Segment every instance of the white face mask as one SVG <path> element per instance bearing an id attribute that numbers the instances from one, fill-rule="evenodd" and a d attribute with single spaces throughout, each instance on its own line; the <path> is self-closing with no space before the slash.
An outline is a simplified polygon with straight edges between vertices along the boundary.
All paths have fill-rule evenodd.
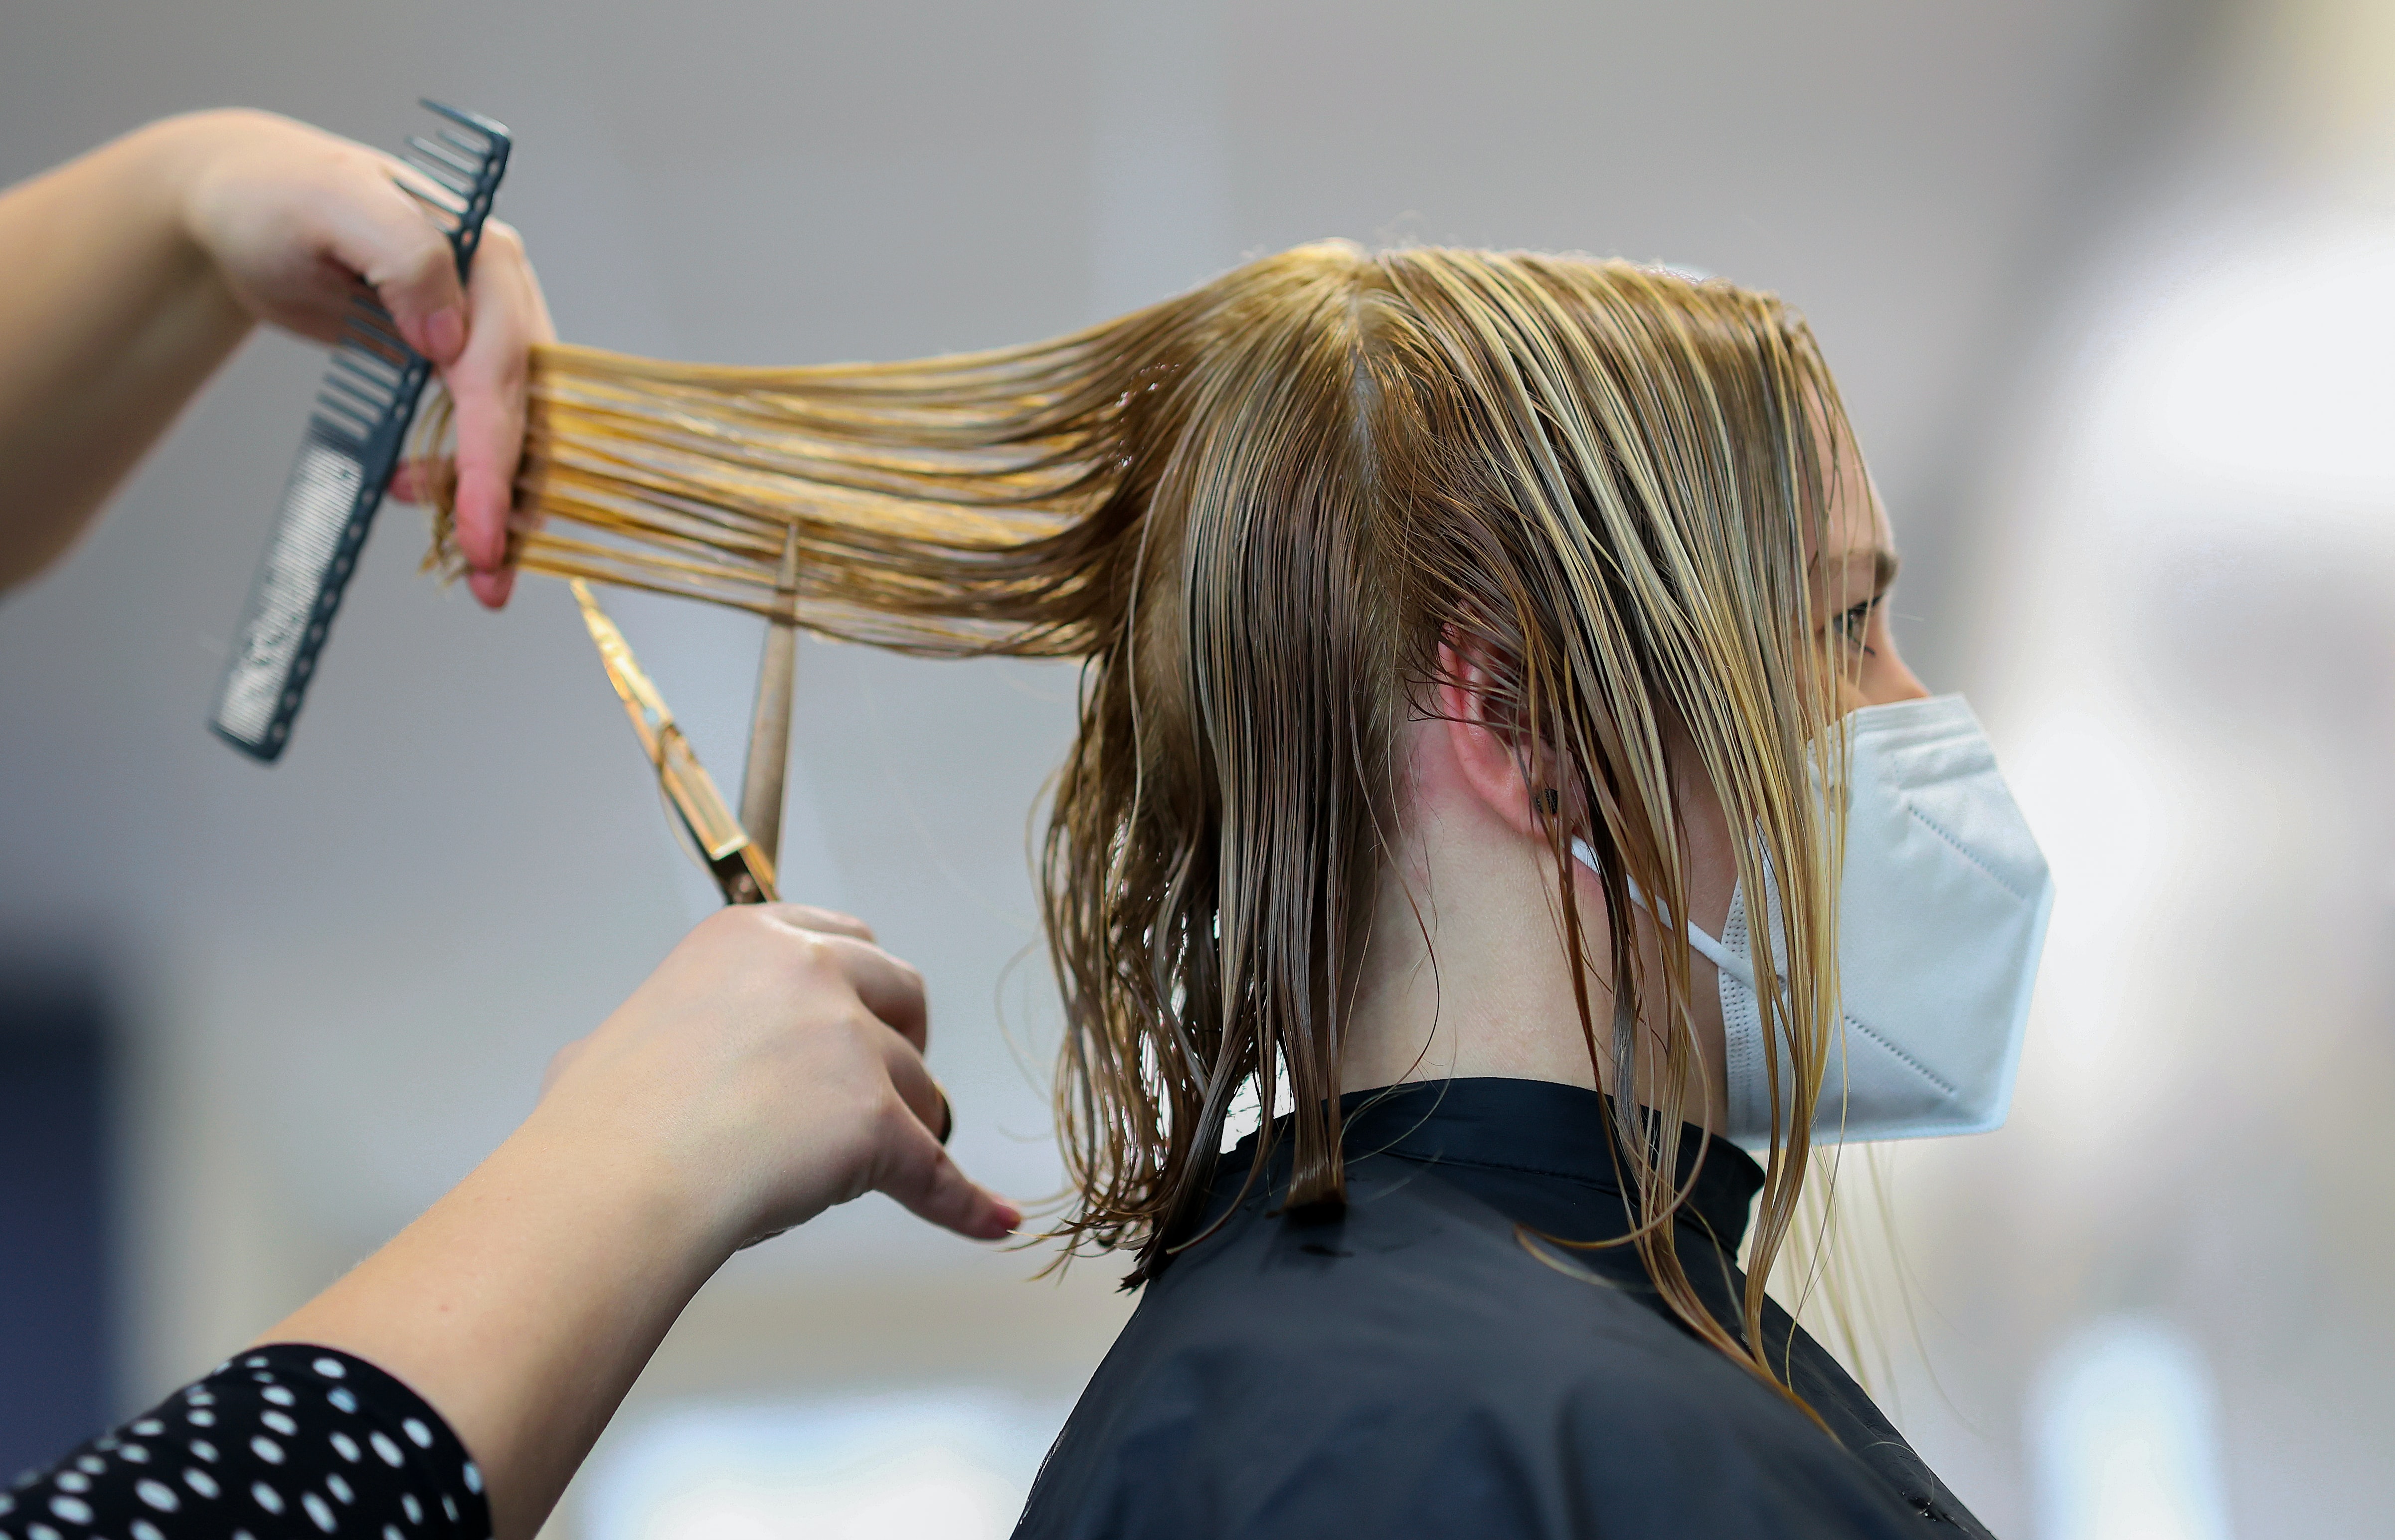
<path id="1" fill-rule="evenodd" d="M 2048 868 L 2000 774 L 1979 724 L 1959 695 L 1862 709 L 1849 718 L 1851 750 L 1846 852 L 1838 913 L 1842 1029 L 1831 1042 L 1813 1135 L 1817 1141 L 1885 1139 L 1988 1132 L 2005 1122 L 2053 892 Z M 1716 966 L 1727 1034 L 1728 1138 L 1753 1149 L 1768 1145 L 1771 1117 L 1764 1039 L 1748 948 L 1750 908 L 1741 883 L 1719 939 L 1689 924 L 1690 944 Z M 1779 1053 L 1783 1109 L 1793 1096 L 1793 1070 L 1783 1046 Z M 1766 908 L 1780 932 L 1777 891 L 1767 891 Z M 1595 870 L 1586 843 L 1575 841 L 1574 856 Z"/>

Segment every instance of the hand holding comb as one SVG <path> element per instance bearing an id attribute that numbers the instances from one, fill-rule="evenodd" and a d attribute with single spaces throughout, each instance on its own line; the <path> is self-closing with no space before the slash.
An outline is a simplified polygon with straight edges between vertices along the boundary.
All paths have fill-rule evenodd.
<path id="1" fill-rule="evenodd" d="M 370 291 L 358 292 L 314 404 L 220 686 L 210 726 L 227 743 L 263 763 L 281 756 L 431 372 L 430 364 L 402 340 L 390 313 Z M 394 179 L 449 238 L 460 279 L 467 277 L 510 153 L 512 139 L 504 125 L 427 100 L 421 104 L 442 120 L 430 137 L 410 136 L 404 158 L 416 179 Z"/>

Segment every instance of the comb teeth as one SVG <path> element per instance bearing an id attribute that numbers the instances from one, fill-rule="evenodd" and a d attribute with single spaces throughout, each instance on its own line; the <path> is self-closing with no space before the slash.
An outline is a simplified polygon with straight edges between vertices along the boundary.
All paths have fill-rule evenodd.
<path id="1" fill-rule="evenodd" d="M 461 276 L 475 249 L 512 143 L 508 129 L 492 120 L 426 99 L 420 104 L 445 121 L 433 128 L 431 136 L 410 135 L 403 155 L 409 166 L 432 185 L 428 190 L 402 181 L 402 188 L 435 213 L 458 245 Z"/>
<path id="2" fill-rule="evenodd" d="M 366 290 L 354 296 L 314 404 L 220 690 L 211 726 L 225 740 L 263 762 L 273 762 L 284 747 L 331 623 L 392 472 L 430 368 L 400 337 L 389 312 Z M 512 146 L 508 130 L 494 121 L 428 100 L 421 104 L 447 122 L 430 138 L 410 136 L 406 162 L 415 177 L 395 179 L 403 190 L 422 204 L 454 246 L 460 278 L 465 277 Z"/>

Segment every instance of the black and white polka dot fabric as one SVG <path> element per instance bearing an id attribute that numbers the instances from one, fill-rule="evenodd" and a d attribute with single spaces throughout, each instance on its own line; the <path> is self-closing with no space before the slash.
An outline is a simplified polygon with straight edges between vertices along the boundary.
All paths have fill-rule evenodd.
<path id="1" fill-rule="evenodd" d="M 279 1344 L 243 1354 L 141 1416 L 86 1444 L 47 1469 L 26 1472 L 0 1498 L 0 1540 L 489 1540 L 490 1520 L 481 1474 L 443 1420 L 406 1387 L 367 1362 L 332 1349 Z"/>

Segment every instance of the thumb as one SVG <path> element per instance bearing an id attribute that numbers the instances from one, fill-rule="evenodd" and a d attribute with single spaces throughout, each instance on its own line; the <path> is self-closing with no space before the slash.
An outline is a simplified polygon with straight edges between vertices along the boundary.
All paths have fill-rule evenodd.
<path id="1" fill-rule="evenodd" d="M 900 1126 L 894 1141 L 900 1147 L 885 1155 L 877 1188 L 923 1219 L 973 1239 L 998 1240 L 1012 1233 L 1023 1222 L 1019 1208 L 968 1179 L 929 1130 L 910 1115 L 895 1120 Z"/>

